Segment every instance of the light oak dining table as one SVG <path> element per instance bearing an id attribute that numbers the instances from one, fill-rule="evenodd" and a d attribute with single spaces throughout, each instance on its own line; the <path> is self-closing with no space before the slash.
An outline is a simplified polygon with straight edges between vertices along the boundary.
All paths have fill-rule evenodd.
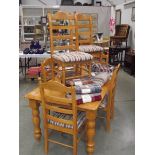
<path id="1" fill-rule="evenodd" d="M 81 104 L 77 106 L 78 108 L 78 110 L 84 111 L 86 112 L 87 124 L 86 134 L 87 136 L 87 146 L 86 150 L 88 155 L 93 155 L 95 148 L 95 144 L 94 140 L 96 129 L 95 130 L 96 124 L 96 119 L 97 111 L 102 100 L 100 101 L 98 101 Z M 42 135 L 41 129 L 40 126 L 40 111 L 39 107 L 41 106 L 41 99 L 40 90 L 38 86 L 37 88 L 33 90 L 25 95 L 25 98 L 28 99 L 29 107 L 31 108 L 32 112 L 32 119 L 34 127 L 34 136 L 35 140 L 39 141 Z M 106 83 L 102 88 L 102 93 L 101 91 L 102 99 L 103 99 L 107 92 L 107 90 Z M 50 95 L 49 93 L 48 95 Z"/>

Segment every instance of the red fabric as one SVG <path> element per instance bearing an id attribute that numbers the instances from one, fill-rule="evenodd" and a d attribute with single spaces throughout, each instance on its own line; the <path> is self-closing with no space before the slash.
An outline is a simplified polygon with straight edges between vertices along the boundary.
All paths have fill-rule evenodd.
<path id="1" fill-rule="evenodd" d="M 92 101 L 90 102 L 100 101 L 102 98 L 101 93 L 100 95 L 94 96 L 91 97 Z M 83 102 L 82 98 L 78 99 L 77 100 L 77 104 L 80 105 L 78 104 L 83 104 Z"/>
<path id="2" fill-rule="evenodd" d="M 40 74 L 41 70 L 41 67 L 30 67 L 28 70 L 27 74 L 31 76 Z"/>

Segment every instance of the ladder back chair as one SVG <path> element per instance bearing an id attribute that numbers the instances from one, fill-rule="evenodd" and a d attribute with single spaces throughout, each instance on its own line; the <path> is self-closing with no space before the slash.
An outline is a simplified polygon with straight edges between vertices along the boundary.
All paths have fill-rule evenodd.
<path id="1" fill-rule="evenodd" d="M 113 119 L 114 113 L 114 100 L 116 87 L 118 72 L 120 68 L 120 64 L 118 64 L 115 68 L 112 75 L 111 79 L 106 85 L 108 91 L 106 96 L 104 98 L 100 105 L 99 109 L 102 109 L 105 113 L 106 111 L 106 130 L 109 131 L 110 131 L 111 127 L 110 129 L 110 121 L 112 117 Z M 97 116 L 100 118 L 104 118 L 105 117 Z"/>
<path id="2" fill-rule="evenodd" d="M 126 47 L 127 47 L 128 35 L 129 35 L 130 27 L 130 26 L 126 24 L 122 24 L 120 25 L 116 25 L 115 28 L 115 35 L 110 37 L 110 47 L 112 44 L 117 46 L 121 46 L 124 41 L 126 43 Z"/>
<path id="3" fill-rule="evenodd" d="M 85 70 L 86 74 L 90 76 L 91 76 L 91 64 L 93 57 L 93 56 L 87 53 L 84 53 L 77 50 L 78 48 L 78 41 L 76 38 L 76 43 L 74 42 L 75 32 L 76 31 L 75 18 L 74 14 L 71 14 L 60 11 L 53 15 L 49 13 L 48 12 L 48 17 L 50 36 L 50 43 L 51 55 L 53 63 L 58 65 L 57 66 L 56 68 L 55 65 L 53 65 L 52 72 L 52 76 L 54 80 L 56 74 L 61 71 L 61 81 L 64 85 L 66 80 L 74 78 L 78 78 L 82 76 L 82 70 Z M 67 77 L 65 73 L 69 70 L 68 67 L 72 67 L 72 68 L 75 73 L 73 76 Z M 61 23 L 66 23 L 66 25 Z M 86 66 L 87 67 L 82 67 L 82 66 Z"/>
<path id="4" fill-rule="evenodd" d="M 51 58 L 47 58 L 49 59 L 45 59 L 41 64 L 41 66 L 42 80 L 44 82 L 46 82 L 52 79 L 52 59 Z"/>
<path id="5" fill-rule="evenodd" d="M 56 81 L 51 80 L 51 81 L 46 82 L 42 83 L 40 81 L 40 89 L 42 104 L 43 111 L 44 131 L 44 142 L 45 152 L 47 155 L 48 151 L 48 143 L 51 142 L 57 144 L 59 144 L 63 146 L 68 147 L 73 149 L 73 155 L 77 155 L 77 145 L 81 137 L 79 139 L 78 137 L 78 133 L 82 127 L 85 127 L 86 116 L 85 112 L 79 111 L 77 111 L 77 107 L 75 89 L 72 85 L 72 87 L 67 87 L 64 85 Z M 57 141 L 53 139 L 49 138 L 49 130 L 52 130 L 57 131 L 63 133 L 69 134 L 73 136 L 73 146 L 68 145 Z M 66 97 L 66 94 L 70 94 L 69 98 Z"/>
<path id="6" fill-rule="evenodd" d="M 108 58 L 107 56 L 106 58 L 106 54 L 103 54 L 103 47 L 99 46 L 93 44 L 93 28 L 92 17 L 89 15 L 88 15 L 81 13 L 77 13 L 75 14 L 77 29 L 76 33 L 76 37 L 78 40 L 79 46 L 79 50 L 83 52 L 85 52 L 93 55 L 93 57 L 99 59 L 99 62 L 102 63 L 103 58 L 109 59 Z"/>

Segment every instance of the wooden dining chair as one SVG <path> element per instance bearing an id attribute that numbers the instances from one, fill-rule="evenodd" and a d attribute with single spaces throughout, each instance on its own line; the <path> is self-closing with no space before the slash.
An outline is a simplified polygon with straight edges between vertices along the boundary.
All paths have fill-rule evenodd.
<path id="1" fill-rule="evenodd" d="M 41 64 L 41 66 L 42 80 L 44 82 L 46 82 L 52 79 L 52 59 L 51 58 L 47 58 L 49 59 L 45 59 Z"/>
<path id="2" fill-rule="evenodd" d="M 58 12 L 54 14 L 48 13 L 48 20 L 50 36 L 50 45 L 51 55 L 53 63 L 54 64 L 56 64 L 56 68 L 55 65 L 52 66 L 52 77 L 53 81 L 55 79 L 55 75 L 59 72 L 62 74 L 61 79 L 62 83 L 65 84 L 65 81 L 69 79 L 82 77 L 82 70 L 85 70 L 85 73 L 89 76 L 91 76 L 91 64 L 93 57 L 93 56 L 87 53 L 81 52 L 77 50 L 78 48 L 78 39 L 76 39 L 76 44 L 74 40 L 76 28 L 75 21 L 75 16 L 76 15 L 65 12 L 58 11 Z M 75 74 L 71 76 L 67 77 L 66 73 L 71 66 L 75 72 Z"/>
<path id="3" fill-rule="evenodd" d="M 109 131 L 110 131 L 110 121 L 114 116 L 114 100 L 116 87 L 118 72 L 120 68 L 120 64 L 118 64 L 115 68 L 112 75 L 111 80 L 104 86 L 106 86 L 108 91 L 107 90 L 107 94 L 104 98 L 100 105 L 99 110 L 104 110 L 102 111 L 106 112 L 106 130 Z M 105 117 L 99 116 L 97 117 L 102 118 L 103 118 Z"/>
<path id="4" fill-rule="evenodd" d="M 73 155 L 77 155 L 77 145 L 81 137 L 79 138 L 78 139 L 78 134 L 81 128 L 85 126 L 86 117 L 85 112 L 79 111 L 77 111 L 77 107 L 75 89 L 72 85 L 72 87 L 67 87 L 64 85 L 56 81 L 51 80 L 47 82 L 43 83 L 40 82 L 40 87 L 41 99 L 42 103 L 41 103 L 43 110 L 44 131 L 44 140 L 45 152 L 47 155 L 48 151 L 48 143 L 51 142 L 57 144 L 59 144 L 63 146 L 68 147 L 73 149 Z M 53 139 L 49 138 L 49 130 L 54 130 L 63 133 L 69 134 L 73 136 L 73 144 L 72 146 L 65 144 Z M 70 97 L 68 98 L 67 96 L 69 93 Z"/>
<path id="5" fill-rule="evenodd" d="M 93 28 L 92 17 L 89 15 L 81 13 L 76 13 L 75 16 L 77 28 L 76 34 L 76 38 L 78 38 L 79 48 L 80 51 L 88 53 L 93 55 L 94 58 L 99 59 L 99 62 L 102 63 L 103 63 L 103 59 L 107 59 L 106 54 L 103 53 L 103 47 L 93 44 Z M 105 62 L 107 62 L 106 60 Z"/>

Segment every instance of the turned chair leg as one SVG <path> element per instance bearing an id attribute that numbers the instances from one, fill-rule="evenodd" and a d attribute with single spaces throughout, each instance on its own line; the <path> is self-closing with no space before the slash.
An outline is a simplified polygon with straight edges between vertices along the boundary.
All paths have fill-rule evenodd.
<path id="1" fill-rule="evenodd" d="M 73 135 L 73 155 L 77 155 L 77 135 Z"/>
<path id="2" fill-rule="evenodd" d="M 44 144 L 45 154 L 47 155 L 48 153 L 48 130 L 46 128 L 45 130 L 44 133 L 45 131 L 44 136 Z"/>

